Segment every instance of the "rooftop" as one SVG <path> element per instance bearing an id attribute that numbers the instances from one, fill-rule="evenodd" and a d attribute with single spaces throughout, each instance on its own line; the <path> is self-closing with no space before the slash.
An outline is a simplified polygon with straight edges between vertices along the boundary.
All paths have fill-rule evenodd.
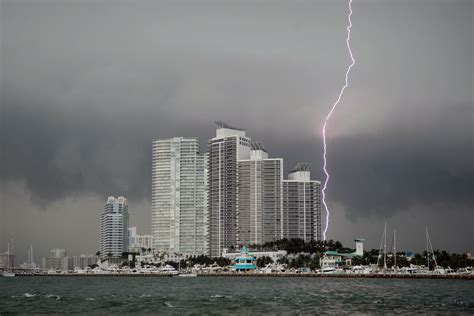
<path id="1" fill-rule="evenodd" d="M 222 128 L 235 130 L 240 131 L 245 131 L 245 129 L 244 129 L 233 127 L 222 121 L 215 121 L 215 124 L 219 127 L 217 128 Z"/>
<path id="2" fill-rule="evenodd" d="M 301 171 L 310 171 L 309 169 L 311 165 L 311 163 L 303 162 L 299 162 L 291 171 L 290 169 L 290 173 Z"/>
<path id="3" fill-rule="evenodd" d="M 251 149 L 254 150 L 260 150 L 266 152 L 267 152 L 267 151 L 260 142 L 252 142 L 251 145 Z"/>

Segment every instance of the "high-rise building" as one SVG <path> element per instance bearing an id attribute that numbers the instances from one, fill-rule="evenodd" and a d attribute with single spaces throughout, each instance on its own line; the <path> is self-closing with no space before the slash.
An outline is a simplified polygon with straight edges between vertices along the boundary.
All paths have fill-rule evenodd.
<path id="1" fill-rule="evenodd" d="M 222 122 L 216 122 L 217 126 L 215 137 L 209 140 L 208 145 L 208 205 L 209 227 L 209 251 L 211 256 L 220 256 L 223 249 L 235 246 L 237 243 L 237 186 L 238 160 L 250 159 L 251 139 L 247 137 L 244 130 L 230 126 Z"/>
<path id="2" fill-rule="evenodd" d="M 278 240 L 283 238 L 283 224 L 282 219 L 283 215 L 282 192 L 283 168 L 283 159 L 279 158 L 268 158 L 267 152 L 260 143 L 252 143 L 250 155 L 250 159 L 243 160 L 239 160 L 238 165 L 238 203 L 237 207 L 238 211 L 238 230 L 237 243 L 240 245 L 261 244 L 272 241 Z"/>
<path id="3" fill-rule="evenodd" d="M 113 257 L 121 257 L 123 252 L 128 252 L 128 235 L 129 217 L 127 199 L 121 196 L 117 198 L 110 196 L 107 200 L 104 210 L 101 216 L 100 237 L 100 255 L 102 258 Z"/>
<path id="4" fill-rule="evenodd" d="M 206 155 L 200 153 L 198 139 L 192 138 L 175 137 L 175 138 L 157 140 L 153 141 L 152 152 L 152 214 L 151 229 L 155 250 L 166 252 L 171 254 L 196 255 L 207 253 L 207 211 L 206 188 Z"/>
<path id="5" fill-rule="evenodd" d="M 288 180 L 283 180 L 283 236 L 288 239 L 302 239 L 306 241 L 315 240 L 321 240 L 321 190 L 319 181 L 311 180 L 309 168 L 310 163 L 300 163 L 289 173 Z"/>

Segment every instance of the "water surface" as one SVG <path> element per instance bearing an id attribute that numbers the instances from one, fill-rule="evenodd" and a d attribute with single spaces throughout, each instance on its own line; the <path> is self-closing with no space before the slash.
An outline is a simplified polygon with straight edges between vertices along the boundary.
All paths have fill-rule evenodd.
<path id="1" fill-rule="evenodd" d="M 16 277 L 14 278 L 0 278 L 0 314 L 12 312 L 31 313 L 115 313 L 206 314 L 247 314 L 254 313 L 289 314 L 394 313 L 474 313 L 474 282 L 466 280 L 346 279 L 327 278 L 231 277 L 163 278 L 135 277 Z"/>

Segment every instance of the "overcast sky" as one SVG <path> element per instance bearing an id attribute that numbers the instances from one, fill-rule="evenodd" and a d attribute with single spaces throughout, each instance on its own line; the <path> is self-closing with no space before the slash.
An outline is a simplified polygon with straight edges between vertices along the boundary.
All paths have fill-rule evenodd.
<path id="1" fill-rule="evenodd" d="M 343 84 L 345 70 L 350 61 L 345 44 L 348 8 L 346 1 L 102 1 L 0 0 L 1 166 L 1 218 L 0 251 L 12 236 L 20 259 L 26 259 L 27 246 L 34 244 L 37 262 L 52 248 L 66 248 L 69 254 L 94 253 L 98 250 L 99 218 L 108 195 L 128 197 L 131 220 L 141 234 L 150 233 L 151 139 L 178 136 L 200 137 L 202 150 L 215 131 L 214 120 L 221 120 L 246 129 L 251 138 L 264 144 L 272 157 L 284 157 L 286 171 L 299 161 L 312 162 L 312 177 L 322 180 L 322 121 Z M 397 228 L 397 244 L 401 249 L 423 250 L 425 226 L 429 226 L 433 247 L 459 252 L 474 251 L 474 234 L 473 63 L 473 1 L 354 0 L 351 44 L 356 62 L 350 77 L 350 84 L 328 127 L 328 166 L 332 176 L 327 197 L 332 212 L 328 236 L 353 248 L 353 237 L 367 238 L 367 248 L 378 248 L 385 219 L 390 230 Z"/>

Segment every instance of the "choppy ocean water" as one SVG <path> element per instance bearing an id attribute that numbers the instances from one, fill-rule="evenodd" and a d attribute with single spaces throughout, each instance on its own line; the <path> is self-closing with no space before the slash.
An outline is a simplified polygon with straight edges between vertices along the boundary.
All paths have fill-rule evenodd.
<path id="1" fill-rule="evenodd" d="M 430 280 L 295 278 L 262 277 L 256 278 L 222 277 L 172 278 L 112 277 L 17 277 L 15 278 L 0 278 L 0 314 L 11 313 L 94 313 L 98 314 L 119 313 L 164 314 L 313 314 L 329 313 L 334 314 L 349 313 L 423 313 L 432 314 L 461 313 L 474 314 L 474 282 L 463 280 Z"/>

